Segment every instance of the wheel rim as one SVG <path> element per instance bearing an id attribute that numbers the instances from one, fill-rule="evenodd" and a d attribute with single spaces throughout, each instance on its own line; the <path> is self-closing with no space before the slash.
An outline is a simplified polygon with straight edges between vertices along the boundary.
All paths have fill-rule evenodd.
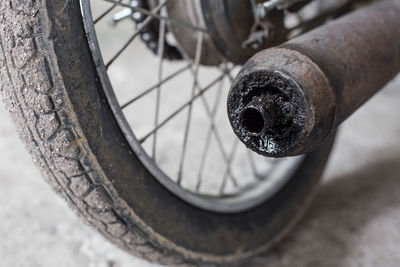
<path id="1" fill-rule="evenodd" d="M 199 59 L 201 54 L 202 38 L 206 33 L 199 31 L 196 52 L 196 57 L 192 62 L 186 61 L 170 67 L 176 70 L 171 73 L 162 75 L 166 65 L 171 64 L 158 57 L 158 64 L 157 82 L 145 90 L 139 89 L 134 97 L 127 101 L 120 96 L 115 85 L 116 76 L 119 71 L 109 70 L 113 68 L 119 70 L 116 66 L 121 55 L 132 45 L 132 41 L 140 34 L 139 30 L 129 37 L 117 52 L 110 56 L 106 63 L 102 60 L 105 56 L 101 51 L 101 37 L 95 28 L 95 24 L 102 23 L 112 11 L 125 4 L 121 1 L 104 0 L 112 4 L 94 20 L 89 0 L 81 0 L 81 9 L 86 33 L 99 78 L 106 95 L 107 99 L 116 119 L 132 150 L 155 178 L 170 191 L 182 199 L 200 208 L 216 212 L 227 213 L 244 211 L 256 206 L 271 197 L 291 178 L 303 161 L 304 157 L 299 157 L 287 159 L 264 159 L 247 150 L 240 144 L 227 124 L 224 131 L 217 118 L 222 113 L 217 111 L 223 98 L 223 94 L 229 87 L 222 88 L 225 81 L 231 82 L 235 68 L 228 63 L 224 63 L 219 68 L 205 69 L 206 73 L 215 72 L 219 74 L 208 82 L 206 86 L 201 85 L 203 76 L 199 75 L 200 69 L 205 68 L 199 65 Z M 162 117 L 161 102 L 161 92 L 165 91 L 166 83 L 184 74 L 189 71 L 192 75 L 192 83 L 189 87 L 189 98 L 171 112 L 167 112 L 167 116 Z M 154 115 L 153 129 L 149 130 L 138 138 L 141 125 L 133 127 L 131 122 L 138 122 L 128 118 L 133 112 L 129 109 L 142 98 L 155 93 L 155 107 L 149 106 L 147 101 L 142 105 L 154 110 Z M 177 160 L 172 156 L 168 156 L 170 160 L 165 160 L 166 151 L 171 146 L 170 142 L 176 138 L 165 138 L 160 141 L 161 129 L 184 113 L 188 116 L 183 116 L 183 131 L 182 146 Z M 204 125 L 205 133 L 201 141 L 196 139 L 194 143 L 204 143 L 195 156 L 188 156 L 188 151 L 193 141 L 190 135 L 196 122 L 194 118 Z M 166 24 L 171 22 L 160 18 L 160 40 L 164 40 Z M 212 159 L 212 165 L 208 156 L 220 153 L 219 159 L 225 164 L 221 169 L 217 160 Z M 199 101 L 203 106 L 203 114 L 206 119 L 198 116 L 195 110 Z M 169 166 L 172 160 L 179 164 L 175 177 Z M 160 4 L 154 9 L 161 12 L 161 16 L 165 17 L 164 5 Z M 163 42 L 159 41 L 158 55 L 163 55 Z M 248 162 L 246 171 L 237 169 L 243 169 L 244 161 Z M 147 115 L 147 110 L 142 109 L 141 116 Z M 213 91 L 214 95 L 207 98 L 206 94 Z M 230 143 L 230 147 L 226 150 L 226 143 Z M 197 171 L 193 172 L 193 166 L 197 166 Z M 213 139 L 216 145 L 211 146 Z M 241 179 L 237 179 L 239 172 Z M 195 30 L 200 28 L 194 25 Z"/>

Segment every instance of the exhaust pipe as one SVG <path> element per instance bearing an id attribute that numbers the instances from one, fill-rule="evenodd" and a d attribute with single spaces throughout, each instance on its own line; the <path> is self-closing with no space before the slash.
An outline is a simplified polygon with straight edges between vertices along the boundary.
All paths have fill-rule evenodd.
<path id="1" fill-rule="evenodd" d="M 285 157 L 308 153 L 316 149 L 337 127 L 397 74 L 400 70 L 400 0 L 384 0 L 378 3 L 359 10 L 287 42 L 278 47 L 261 51 L 251 58 L 243 67 L 235 79 L 228 96 L 228 116 L 234 132 L 247 147 L 264 156 L 277 157 Z"/>

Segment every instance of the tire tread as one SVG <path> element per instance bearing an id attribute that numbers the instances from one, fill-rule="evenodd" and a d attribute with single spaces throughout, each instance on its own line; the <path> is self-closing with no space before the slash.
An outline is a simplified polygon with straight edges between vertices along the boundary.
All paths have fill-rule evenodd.
<path id="1" fill-rule="evenodd" d="M 79 135 L 80 127 L 72 111 L 65 88 L 57 77 L 57 63 L 51 55 L 51 41 L 47 26 L 45 0 L 5 0 L 0 2 L 0 90 L 1 96 L 15 123 L 20 136 L 32 156 L 34 161 L 40 168 L 46 180 L 55 192 L 59 194 L 79 216 L 88 222 L 114 243 L 135 255 L 153 262 L 168 264 L 186 264 L 179 254 L 159 250 L 149 241 L 150 237 L 138 226 L 132 228 L 121 216 L 122 211 L 114 207 L 115 201 L 113 195 L 106 189 L 110 186 L 102 183 L 101 172 L 93 161 L 94 157 L 91 153 L 85 138 Z"/>

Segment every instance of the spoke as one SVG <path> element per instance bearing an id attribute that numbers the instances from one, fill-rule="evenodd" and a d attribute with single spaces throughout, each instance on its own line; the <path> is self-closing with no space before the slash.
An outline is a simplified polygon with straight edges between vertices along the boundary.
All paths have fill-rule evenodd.
<path id="1" fill-rule="evenodd" d="M 145 27 L 151 23 L 154 18 L 154 16 L 148 16 L 140 25 L 133 35 L 132 35 L 119 51 L 114 55 L 106 65 L 106 69 L 108 69 L 113 62 L 121 55 L 132 42 L 141 32 Z M 152 12 L 156 13 L 157 12 L 168 2 L 166 1 L 162 1 L 157 7 L 152 10 Z M 115 3 L 119 5 L 123 4 L 118 2 L 113 1 L 113 3 Z M 106 1 L 108 0 L 103 0 Z"/>
<path id="2" fill-rule="evenodd" d="M 155 128 L 148 133 L 143 138 L 139 139 L 139 142 L 142 143 L 156 131 L 162 127 L 173 118 L 178 115 L 178 114 L 201 96 L 207 91 L 211 88 L 219 81 L 224 78 L 225 74 L 221 75 L 215 79 L 204 88 L 199 91 L 192 99 L 184 104 L 175 111 L 165 119 Z"/>
<path id="3" fill-rule="evenodd" d="M 107 15 L 119 5 L 117 3 L 120 3 L 122 0 L 120 0 L 116 3 L 114 3 L 114 4 L 105 11 L 100 15 L 99 16 L 99 17 L 94 20 L 93 23 L 96 24 Z"/>
<path id="4" fill-rule="evenodd" d="M 227 74 L 231 83 L 231 86 L 233 84 L 234 80 L 234 79 L 231 74 L 230 72 Z"/>
<path id="5" fill-rule="evenodd" d="M 211 126 L 212 126 L 212 130 L 214 134 L 217 141 L 218 146 L 221 153 L 226 164 L 228 161 L 228 156 L 223 145 L 222 139 L 216 126 L 214 122 L 215 121 L 210 120 Z M 209 118 L 211 118 L 212 111 L 211 110 L 208 103 L 207 99 L 203 96 L 201 96 L 201 100 Z M 225 68 L 223 72 L 223 76 L 228 75 L 230 75 L 229 74 L 231 70 L 227 68 L 226 64 L 225 63 Z M 230 175 L 233 180 L 235 180 L 235 179 L 232 173 L 230 171 L 229 173 Z M 198 84 L 198 90 L 200 90 L 200 84 Z M 190 70 L 193 72 L 193 69 Z"/>
<path id="6" fill-rule="evenodd" d="M 183 169 L 186 150 L 188 139 L 188 134 L 189 132 L 192 115 L 193 106 L 193 102 L 189 103 L 187 119 L 185 129 L 183 144 L 180 160 L 179 166 L 178 177 L 177 183 L 180 184 L 182 179 Z M 197 42 L 195 55 L 194 72 L 193 82 L 191 94 L 191 99 L 193 98 L 195 94 L 195 90 L 197 86 L 198 82 L 199 65 L 201 57 L 203 40 L 203 33 L 199 31 Z"/>
<path id="7" fill-rule="evenodd" d="M 158 55 L 159 59 L 158 76 L 158 80 L 159 84 L 162 79 L 163 65 L 164 52 L 165 42 L 165 38 L 166 24 L 164 20 L 160 20 L 160 31 L 158 43 Z M 161 84 L 157 87 L 156 106 L 154 123 L 154 127 L 157 127 L 159 120 L 160 105 L 161 89 Z M 154 162 L 156 159 L 156 153 L 157 135 L 157 131 L 155 131 L 153 136 L 153 140 L 152 155 Z M 161 9 L 161 14 L 165 14 L 165 8 Z"/>
<path id="8" fill-rule="evenodd" d="M 135 11 L 137 11 L 149 16 L 162 20 L 164 20 L 170 23 L 181 26 L 193 29 L 199 31 L 207 33 L 208 31 L 205 29 L 188 23 L 165 16 L 161 16 L 152 11 L 148 11 L 148 10 L 142 8 L 134 7 L 128 4 L 120 3 L 115 0 L 102 0 L 104 1 L 117 4 L 117 5 L 125 7 L 130 8 Z"/>
<path id="9" fill-rule="evenodd" d="M 128 102 L 121 106 L 121 110 L 125 108 L 139 99 L 151 92 L 159 87 L 163 84 L 180 74 L 186 70 L 187 70 L 190 68 L 191 64 L 191 62 L 183 67 L 177 70 L 177 71 L 166 77 L 162 80 L 156 84 L 145 90 L 142 93 L 130 100 Z"/>
<path id="10" fill-rule="evenodd" d="M 250 167 L 251 167 L 253 175 L 258 179 L 259 179 L 259 176 L 255 163 L 253 152 L 251 152 L 251 151 L 247 149 L 247 153 Z"/>
<path id="11" fill-rule="evenodd" d="M 239 186 L 238 185 L 236 181 L 233 177 L 228 174 L 231 173 L 231 164 L 235 156 L 237 150 L 238 144 L 239 143 L 237 138 L 236 138 L 232 146 L 232 147 L 228 160 L 226 164 L 226 170 L 223 177 L 223 181 L 220 188 L 220 193 L 222 196 L 225 189 L 228 177 L 231 177 L 231 179 L 235 187 Z"/>
<path id="12" fill-rule="evenodd" d="M 212 133 L 213 133 L 212 128 L 212 124 L 210 123 L 207 133 L 205 143 L 202 154 L 200 164 L 197 180 L 196 188 L 196 192 L 198 192 L 200 188 L 202 181 L 202 179 L 204 167 L 208 153 L 211 141 Z M 212 111 L 212 116 L 210 120 L 214 121 L 216 115 L 219 107 L 220 107 L 219 103 L 221 98 L 223 85 L 224 85 L 223 80 L 221 80 L 220 83 L 215 100 Z"/>

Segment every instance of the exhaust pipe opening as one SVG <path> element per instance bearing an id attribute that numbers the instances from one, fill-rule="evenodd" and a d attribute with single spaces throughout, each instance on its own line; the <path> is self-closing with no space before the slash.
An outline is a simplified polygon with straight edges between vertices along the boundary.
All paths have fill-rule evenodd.
<path id="1" fill-rule="evenodd" d="M 242 111 L 240 115 L 240 121 L 244 129 L 249 132 L 250 135 L 254 136 L 258 136 L 262 134 L 265 128 L 266 121 L 261 111 L 255 107 L 253 106 L 249 106 L 251 107 L 247 107 L 243 110 Z"/>

